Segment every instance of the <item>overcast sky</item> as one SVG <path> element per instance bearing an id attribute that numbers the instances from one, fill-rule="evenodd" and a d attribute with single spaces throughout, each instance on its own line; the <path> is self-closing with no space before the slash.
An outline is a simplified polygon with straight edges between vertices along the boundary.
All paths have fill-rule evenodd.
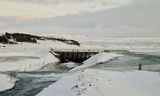
<path id="1" fill-rule="evenodd" d="M 98 36 L 96 35 L 111 37 L 147 37 L 160 36 L 160 0 L 0 0 L 0 31 L 19 32 L 24 32 L 45 33 L 53 33 L 76 34 L 91 35 Z"/>

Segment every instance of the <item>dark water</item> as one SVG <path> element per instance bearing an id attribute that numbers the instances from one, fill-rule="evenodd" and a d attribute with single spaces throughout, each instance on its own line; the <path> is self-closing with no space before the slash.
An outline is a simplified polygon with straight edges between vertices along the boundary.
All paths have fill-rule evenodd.
<path id="1" fill-rule="evenodd" d="M 49 65 L 50 66 L 45 66 L 44 68 L 38 71 L 34 72 L 17 73 L 16 72 L 16 76 L 19 80 L 19 81 L 13 89 L 0 93 L 0 96 L 34 96 L 41 91 L 46 87 L 47 87 L 51 84 L 55 82 L 55 78 L 57 74 L 59 74 L 67 72 L 71 68 L 67 68 L 63 69 L 65 68 L 61 66 L 57 66 L 53 68 L 52 69 L 51 66 L 52 64 Z M 51 68 L 49 68 L 46 67 L 50 67 Z M 46 71 L 47 70 L 49 71 Z"/>
<path id="2" fill-rule="evenodd" d="M 0 93 L 0 96 L 34 96 L 46 87 L 55 82 L 54 79 L 57 73 L 58 74 L 64 73 L 70 70 L 72 68 L 68 68 L 63 66 L 58 66 L 54 67 L 51 65 L 49 65 L 44 67 L 43 66 L 42 70 L 36 72 L 22 73 L 17 73 L 16 77 L 19 78 L 19 81 L 14 89 Z M 137 70 L 139 64 L 142 64 L 142 70 L 152 71 L 156 71 L 160 72 L 160 53 L 158 56 L 157 54 L 159 53 L 153 54 L 155 53 L 149 54 L 151 53 L 135 53 L 127 51 L 110 51 L 113 52 L 118 53 L 126 56 L 121 57 L 118 57 L 104 63 L 93 66 L 92 68 L 95 68 L 107 70 L 118 71 Z"/>
<path id="3" fill-rule="evenodd" d="M 15 88 L 0 94 L 0 96 L 33 96 L 39 92 L 45 87 L 46 87 L 52 83 L 54 82 L 47 81 L 43 81 L 39 82 L 40 81 L 35 82 L 35 80 L 39 79 L 35 77 L 25 76 L 27 77 L 18 77 L 20 81 L 21 82 L 18 82 Z"/>

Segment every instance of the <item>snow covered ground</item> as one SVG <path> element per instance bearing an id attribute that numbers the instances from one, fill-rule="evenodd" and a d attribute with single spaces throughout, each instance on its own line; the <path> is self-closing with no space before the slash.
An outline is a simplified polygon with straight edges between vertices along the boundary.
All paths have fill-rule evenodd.
<path id="1" fill-rule="evenodd" d="M 7 52 L 3 53 L 0 53 L 0 71 L 4 71 L 2 72 L 9 71 L 33 71 L 39 69 L 45 65 L 50 64 L 48 63 L 58 62 L 60 61 L 56 58 L 50 53 L 46 51 L 32 52 L 34 51 L 28 52 L 28 51 L 26 52 L 16 52 L 10 53 L 12 52 L 5 53 Z"/>
<path id="2" fill-rule="evenodd" d="M 159 96 L 160 92 L 159 90 L 160 88 L 160 74 L 156 72 L 138 71 L 118 72 L 110 71 L 95 69 L 85 69 L 85 70 L 72 74 L 65 76 L 64 76 L 59 80 L 55 83 L 51 85 L 38 94 L 37 96 L 54 96 L 52 95 L 59 96 Z"/>
<path id="3" fill-rule="evenodd" d="M 33 50 L 42 50 L 40 49 L 47 50 L 48 48 L 63 49 L 63 48 L 70 49 L 79 48 L 83 49 L 88 48 L 94 49 L 103 48 L 107 50 L 127 50 L 137 52 L 160 52 L 160 38 L 158 37 L 145 37 L 133 38 L 135 37 L 130 38 L 126 38 L 106 37 L 95 37 L 91 36 L 77 35 L 58 34 L 39 34 L 43 36 L 56 37 L 69 39 L 73 39 L 78 41 L 78 42 L 82 43 L 80 47 L 71 45 L 68 45 L 61 42 L 55 41 L 39 41 L 38 39 L 39 44 L 21 43 L 19 44 L 24 46 L 10 45 L 4 45 L 8 47 L 5 48 L 3 44 L 0 44 L 0 52 L 2 48 L 3 51 L 16 50 L 28 50 L 26 49 Z"/>
<path id="4" fill-rule="evenodd" d="M 60 65 L 68 68 L 73 68 L 77 66 L 78 66 L 78 64 L 74 62 L 66 62 L 68 63 L 63 63 Z"/>
<path id="5" fill-rule="evenodd" d="M 105 37 L 99 36 L 99 37 L 79 35 L 68 35 L 64 34 L 66 35 L 56 34 L 51 34 L 51 36 L 56 36 L 60 38 L 62 37 L 64 38 L 73 39 L 73 36 L 75 40 L 77 40 L 83 44 L 90 45 L 100 46 L 107 50 L 126 50 L 134 52 L 160 52 L 160 38 L 158 37 L 136 37 L 138 38 L 134 37 L 130 38 L 128 37 L 129 38 L 125 37 L 127 38 L 123 37 L 122 38 L 118 37 L 120 38 L 112 37 Z"/>
<path id="6" fill-rule="evenodd" d="M 148 37 L 149 38 L 145 37 L 144 38 L 142 37 L 140 38 L 107 38 L 91 39 L 87 40 L 83 42 L 84 44 L 93 45 L 98 45 L 103 47 L 107 50 L 126 50 L 134 52 L 160 52 L 160 38 L 158 37 L 152 37 L 154 38 Z"/>
<path id="7" fill-rule="evenodd" d="M 116 57 L 118 57 L 123 56 L 123 55 L 112 53 L 100 53 L 96 55 L 91 57 L 91 58 L 88 59 L 84 61 L 82 65 L 80 66 L 78 66 L 70 70 L 71 74 L 73 72 L 79 71 L 79 70 L 93 66 L 97 64 L 106 62 Z"/>
<path id="8" fill-rule="evenodd" d="M 15 82 L 16 83 L 18 79 L 17 79 L 6 74 L 0 73 L 0 92 L 7 90 L 15 86 Z"/>
<path id="9" fill-rule="evenodd" d="M 103 49 L 103 47 L 94 45 L 95 46 L 83 44 L 79 45 L 81 46 L 70 45 L 62 42 L 49 40 L 45 41 L 39 41 L 38 39 L 38 44 L 32 43 L 23 43 L 15 44 L 5 45 L 0 43 L 0 52 L 5 52 L 20 51 L 29 51 L 27 50 L 31 51 L 44 50 L 49 51 L 51 48 L 55 50 L 63 50 L 61 51 L 65 50 L 70 49 L 70 50 L 75 49 Z M 6 47 L 3 47 L 4 46 Z"/>

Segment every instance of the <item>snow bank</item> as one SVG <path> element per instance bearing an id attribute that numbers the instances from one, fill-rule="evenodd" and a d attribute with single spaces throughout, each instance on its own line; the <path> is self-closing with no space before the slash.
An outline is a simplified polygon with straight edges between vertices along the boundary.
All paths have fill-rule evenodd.
<path id="1" fill-rule="evenodd" d="M 56 96 L 76 96 L 77 93 L 72 90 L 72 87 L 76 84 L 78 80 L 77 73 L 76 74 L 68 75 L 64 74 L 66 75 L 62 74 L 64 75 L 55 83 L 54 83 L 47 88 L 46 87 L 43 91 L 36 95 L 37 96 L 53 96 L 53 94 Z"/>
<path id="2" fill-rule="evenodd" d="M 45 89 L 37 95 L 35 96 L 54 96 L 52 95 L 59 96 L 159 96 L 160 92 L 159 90 L 160 88 L 160 77 L 159 73 L 155 72 L 139 71 L 118 72 L 117 72 L 94 69 L 87 69 L 82 72 L 79 72 L 72 74 L 64 76 L 59 80 L 55 83 L 51 85 L 47 88 Z"/>
<path id="3" fill-rule="evenodd" d="M 59 62 L 60 61 L 56 58 L 50 53 L 46 51 L 33 52 L 33 51 L 31 52 L 19 52 L 9 53 L 9 52 L 7 53 L 0 53 L 1 54 L 0 57 L 1 58 L 3 58 L 0 63 L 0 71 L 33 71 L 39 69 L 45 65 L 51 63 L 55 62 Z"/>
<path id="4" fill-rule="evenodd" d="M 100 53 L 98 54 L 94 56 L 93 56 L 85 61 L 84 60 L 83 65 L 76 67 L 69 71 L 71 72 L 78 71 L 82 69 L 87 68 L 100 63 L 106 62 L 116 57 L 123 56 L 123 55 L 112 53 Z"/>
<path id="5" fill-rule="evenodd" d="M 82 63 L 87 64 L 93 64 L 91 65 L 99 63 L 103 63 L 109 60 L 114 58 L 115 57 L 123 56 L 123 55 L 112 53 L 100 53 L 98 54 L 94 56 L 93 56 Z"/>
<path id="6" fill-rule="evenodd" d="M 0 92 L 10 89 L 14 87 L 16 82 L 17 82 L 17 79 L 6 74 L 4 74 L 0 73 Z"/>
<path id="7" fill-rule="evenodd" d="M 62 63 L 61 65 L 69 68 L 73 68 L 77 66 L 78 66 L 78 64 L 74 62 L 69 62 L 67 63 Z"/>

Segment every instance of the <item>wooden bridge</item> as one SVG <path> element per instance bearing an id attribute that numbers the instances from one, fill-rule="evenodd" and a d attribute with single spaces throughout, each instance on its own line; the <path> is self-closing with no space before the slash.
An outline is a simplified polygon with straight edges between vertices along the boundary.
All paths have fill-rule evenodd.
<path id="1" fill-rule="evenodd" d="M 81 63 L 92 56 L 98 54 L 99 52 L 103 52 L 103 50 L 93 49 L 95 50 L 91 49 L 93 50 L 89 49 L 72 49 L 58 50 L 51 49 L 51 51 L 50 52 L 56 57 L 60 59 L 60 62 L 64 62 L 62 63 L 70 61 L 75 62 Z"/>

